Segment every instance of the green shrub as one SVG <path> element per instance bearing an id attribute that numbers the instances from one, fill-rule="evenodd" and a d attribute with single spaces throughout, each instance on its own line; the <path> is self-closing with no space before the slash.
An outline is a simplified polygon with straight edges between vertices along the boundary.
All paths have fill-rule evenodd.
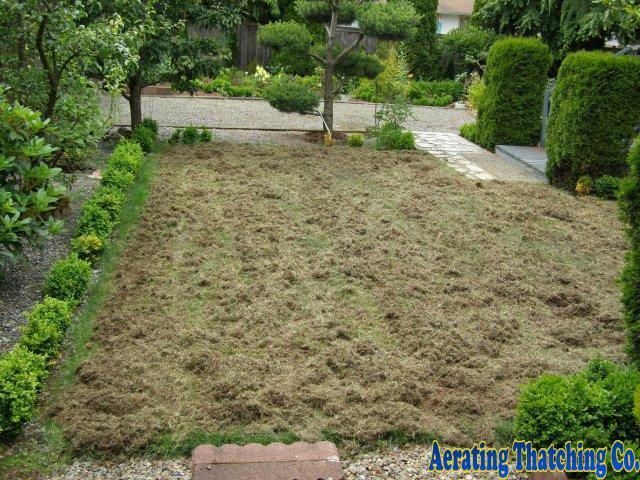
<path id="1" fill-rule="evenodd" d="M 438 0 L 411 0 L 414 7 L 420 18 L 415 35 L 411 38 L 402 43 L 402 49 L 410 71 L 416 78 L 425 79 L 432 78 L 439 74 L 439 43 L 436 36 L 437 24 L 437 14 Z"/>
<path id="2" fill-rule="evenodd" d="M 118 169 L 127 171 L 131 173 L 136 174 L 142 162 L 143 154 L 143 147 L 137 141 L 125 140 L 121 140 L 114 150 L 109 160 L 109 166 Z"/>
<path id="3" fill-rule="evenodd" d="M 489 51 L 486 70 L 484 78 L 486 89 L 479 107 L 477 119 L 478 133 L 481 144 L 492 151 L 497 144 L 506 144 L 532 146 L 537 145 L 540 139 L 543 94 L 547 81 L 547 72 L 551 64 L 551 55 L 548 47 L 539 40 L 532 38 L 506 38 L 495 42 Z"/>
<path id="4" fill-rule="evenodd" d="M 115 223 L 119 217 L 126 198 L 124 194 L 118 189 L 112 186 L 100 186 L 91 200 L 91 202 L 107 212 L 112 222 Z"/>
<path id="5" fill-rule="evenodd" d="M 467 102 L 470 109 L 477 110 L 481 102 L 483 97 L 486 90 L 485 84 L 483 80 L 478 74 L 472 75 L 472 76 L 467 88 L 466 94 Z"/>
<path id="6" fill-rule="evenodd" d="M 463 26 L 456 28 L 441 36 L 438 41 L 443 58 L 442 61 L 443 73 L 449 76 L 455 76 L 465 72 L 469 71 L 485 61 L 489 50 L 492 44 L 496 41 L 497 37 L 494 32 L 480 28 L 470 23 L 468 23 Z"/>
<path id="7" fill-rule="evenodd" d="M 286 51 L 278 51 L 273 54 L 269 61 L 269 66 L 272 71 L 279 71 L 289 75 L 299 75 L 303 76 L 310 75 L 314 72 L 316 65 L 315 61 L 308 55 L 301 55 L 296 52 Z"/>
<path id="8" fill-rule="evenodd" d="M 207 129 L 203 128 L 200 133 L 199 140 L 200 142 L 205 143 L 211 142 L 213 139 L 213 135 L 211 131 Z"/>
<path id="9" fill-rule="evenodd" d="M 306 54 L 311 46 L 313 38 L 306 26 L 294 21 L 288 21 L 284 22 L 274 22 L 260 27 L 257 34 L 258 41 L 261 45 L 272 48 L 277 51 L 280 50 L 285 50 L 302 54 Z"/>
<path id="10" fill-rule="evenodd" d="M 604 199 L 615 200 L 617 197 L 621 182 L 620 178 L 609 175 L 604 175 L 599 177 L 594 180 L 592 190 L 595 195 L 599 197 Z"/>
<path id="11" fill-rule="evenodd" d="M 530 440 L 536 448 L 547 447 L 552 444 L 561 445 L 568 441 L 584 440 L 586 447 L 601 447 L 607 445 L 610 432 L 604 421 L 612 416 L 612 409 L 608 402 L 607 392 L 599 382 L 592 383 L 580 375 L 566 377 L 543 375 L 526 385 L 518 399 L 514 429 L 515 438 Z"/>
<path id="12" fill-rule="evenodd" d="M 132 133 L 131 139 L 140 145 L 145 153 L 150 153 L 155 149 L 156 145 L 156 133 L 151 129 L 145 126 L 140 125 L 134 129 Z"/>
<path id="13" fill-rule="evenodd" d="M 455 80 L 445 80 L 443 81 L 415 81 L 410 84 L 408 93 L 408 97 L 417 105 L 422 105 L 445 106 L 450 104 L 454 101 L 458 100 L 462 97 L 463 89 L 463 84 Z"/>
<path id="14" fill-rule="evenodd" d="M 364 144 L 364 137 L 360 134 L 355 133 L 348 136 L 347 141 L 349 147 L 358 148 L 362 147 Z"/>
<path id="15" fill-rule="evenodd" d="M 628 161 L 630 168 L 630 175 L 622 181 L 619 193 L 619 207 L 621 218 L 627 225 L 627 236 L 630 244 L 626 259 L 626 263 L 621 275 L 621 281 L 623 312 L 623 316 L 627 332 L 627 341 L 629 353 L 633 361 L 640 364 L 640 139 L 638 139 L 629 152 Z"/>
<path id="16" fill-rule="evenodd" d="M 381 101 L 377 93 L 376 88 L 376 83 L 370 79 L 364 78 L 359 80 L 357 87 L 351 92 L 352 97 L 357 99 L 369 102 L 377 102 Z"/>
<path id="17" fill-rule="evenodd" d="M 81 259 L 93 263 L 98 260 L 104 248 L 104 242 L 101 238 L 94 234 L 84 234 L 72 240 L 72 252 L 76 254 Z"/>
<path id="18" fill-rule="evenodd" d="M 114 222 L 109 212 L 90 200 L 84 205 L 83 212 L 77 223 L 76 231 L 78 235 L 94 235 L 105 241 L 110 235 L 114 226 Z"/>
<path id="19" fill-rule="evenodd" d="M 298 15 L 309 22 L 316 23 L 328 23 L 331 19 L 331 5 L 327 1 L 307 0 L 298 0 L 295 4 L 295 10 Z M 339 12 L 338 12 L 340 23 L 352 23 L 356 18 L 357 6 L 355 2 L 351 0 L 343 0 L 339 2 Z"/>
<path id="20" fill-rule="evenodd" d="M 47 297 L 42 303 L 36 305 L 27 315 L 27 323 L 22 330 L 22 336 L 20 344 L 32 352 L 50 358 L 56 355 L 59 351 L 65 333 L 71 321 L 72 310 L 69 304 L 65 301 Z"/>
<path id="21" fill-rule="evenodd" d="M 264 92 L 264 99 L 268 101 L 273 107 L 281 111 L 290 113 L 295 112 L 303 114 L 313 112 L 318 108 L 320 99 L 318 95 L 309 88 L 298 83 L 293 80 L 286 77 L 274 77 Z"/>
<path id="22" fill-rule="evenodd" d="M 374 145 L 375 148 L 381 150 L 410 150 L 415 149 L 415 139 L 412 132 L 404 131 L 396 126 L 391 124 L 386 124 L 376 132 L 376 141 Z"/>
<path id="23" fill-rule="evenodd" d="M 575 189 L 576 194 L 581 195 L 587 195 L 591 194 L 593 182 L 592 178 L 588 175 L 582 175 L 578 180 L 576 184 Z"/>
<path id="24" fill-rule="evenodd" d="M 199 142 L 199 134 L 198 129 L 194 126 L 187 126 L 182 133 L 182 143 L 186 145 L 193 145 Z"/>
<path id="25" fill-rule="evenodd" d="M 253 88 L 249 86 L 243 85 L 236 86 L 232 85 L 229 90 L 229 95 L 232 97 L 252 97 L 254 92 Z"/>
<path id="26" fill-rule="evenodd" d="M 567 55 L 559 70 L 557 84 L 553 94 L 546 142 L 548 157 L 546 174 L 551 183 L 571 190 L 580 176 L 589 175 L 595 178 L 607 174 L 619 176 L 626 170 L 625 159 L 630 142 L 635 134 L 634 129 L 640 122 L 640 95 L 629 94 L 640 91 L 640 58 L 632 56 L 619 56 L 597 52 L 581 52 Z"/>
<path id="27" fill-rule="evenodd" d="M 116 167 L 108 167 L 102 176 L 101 185 L 109 187 L 114 187 L 123 193 L 128 192 L 135 182 L 135 175 L 127 170 L 115 168 Z"/>
<path id="28" fill-rule="evenodd" d="M 46 281 L 44 289 L 45 295 L 58 299 L 73 302 L 78 301 L 81 297 L 89 284 L 91 277 L 91 265 L 87 261 L 79 259 L 76 254 L 72 254 L 67 258 L 56 262 L 53 266 Z"/>
<path id="29" fill-rule="evenodd" d="M 640 425 L 635 421 L 634 410 L 634 405 L 635 393 L 640 383 L 640 373 L 634 368 L 617 367 L 602 380 L 603 388 L 608 392 L 609 398 L 609 404 L 611 408 L 611 415 L 605 420 L 605 424 L 609 426 L 610 431 L 610 440 L 621 439 L 640 439 Z"/>
<path id="30" fill-rule="evenodd" d="M 468 123 L 461 126 L 459 131 L 461 136 L 472 142 L 477 144 L 479 143 L 477 123 Z"/>
<path id="31" fill-rule="evenodd" d="M 37 393 L 41 385 L 42 378 L 46 375 L 46 359 L 42 356 L 31 352 L 22 346 L 18 345 L 0 359 L 0 435 L 4 436 L 16 434 L 22 422 L 31 418 L 35 409 Z"/>
<path id="32" fill-rule="evenodd" d="M 145 127 L 153 131 L 156 137 L 159 131 L 158 122 L 155 120 L 149 117 L 145 117 L 142 121 L 140 125 Z"/>

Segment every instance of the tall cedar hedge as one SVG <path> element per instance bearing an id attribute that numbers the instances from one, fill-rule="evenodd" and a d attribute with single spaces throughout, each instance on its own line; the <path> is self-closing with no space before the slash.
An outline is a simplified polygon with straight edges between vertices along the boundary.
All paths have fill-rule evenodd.
<path id="1" fill-rule="evenodd" d="M 619 56 L 598 52 L 578 52 L 567 56 L 559 71 L 557 85 L 553 95 L 547 140 L 547 149 L 549 160 L 547 166 L 547 176 L 552 183 L 558 186 L 573 189 L 579 177 L 586 174 L 595 177 L 605 174 L 621 174 L 626 168 L 625 157 L 636 126 L 640 123 L 640 58 L 629 56 Z"/>
<path id="2" fill-rule="evenodd" d="M 439 74 L 440 64 L 440 57 L 436 35 L 437 16 L 436 12 L 438 4 L 438 0 L 411 0 L 416 11 L 421 17 L 416 34 L 411 40 L 405 42 L 402 49 L 411 72 L 418 78 L 427 80 L 431 79 Z"/>
<path id="3" fill-rule="evenodd" d="M 498 144 L 507 144 L 533 146 L 538 144 L 540 135 L 543 94 L 547 81 L 547 73 L 552 60 L 549 48 L 538 39 L 513 37 L 496 41 L 489 51 L 485 77 L 486 89 L 479 106 L 477 120 L 479 140 L 482 145 L 491 150 Z"/>
<path id="4" fill-rule="evenodd" d="M 624 311 L 624 319 L 627 330 L 629 353 L 636 362 L 640 364 L 640 138 L 638 138 L 629 153 L 628 160 L 630 168 L 630 174 L 622 183 L 619 198 L 620 211 L 622 220 L 627 224 L 627 235 L 629 239 L 630 249 L 626 257 L 626 264 L 621 275 L 622 293 L 622 300 Z"/>

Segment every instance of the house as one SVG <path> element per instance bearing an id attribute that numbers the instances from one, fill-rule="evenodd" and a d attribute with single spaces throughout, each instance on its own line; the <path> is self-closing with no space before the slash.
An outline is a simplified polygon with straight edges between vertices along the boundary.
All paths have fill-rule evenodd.
<path id="1" fill-rule="evenodd" d="M 473 10 L 474 4 L 474 0 L 439 0 L 437 11 L 437 34 L 445 34 L 454 29 L 462 26 L 469 20 Z"/>

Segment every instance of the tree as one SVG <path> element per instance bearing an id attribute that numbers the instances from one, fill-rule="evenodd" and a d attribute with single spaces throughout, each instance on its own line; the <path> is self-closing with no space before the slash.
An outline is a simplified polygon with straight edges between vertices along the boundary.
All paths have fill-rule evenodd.
<path id="1" fill-rule="evenodd" d="M 379 59 L 374 55 L 368 54 L 359 48 L 365 35 L 380 39 L 397 41 L 410 39 L 415 33 L 419 18 L 412 4 L 406 0 L 397 0 L 386 3 L 352 0 L 297 0 L 295 6 L 296 12 L 308 24 L 326 24 L 326 44 L 317 46 L 313 46 L 313 38 L 306 24 L 293 21 L 271 23 L 260 28 L 258 36 L 259 42 L 278 51 L 286 51 L 293 54 L 310 56 L 324 69 L 323 82 L 323 128 L 328 133 L 333 130 L 334 118 L 333 107 L 334 99 L 347 77 L 360 76 L 374 78 L 382 69 Z M 297 84 L 291 79 L 278 79 L 269 89 L 266 98 L 274 107 L 286 112 L 314 113 L 319 103 L 319 98 L 307 88 Z M 341 48 L 336 44 L 337 24 L 350 24 L 356 19 L 361 30 L 356 40 L 346 48 Z M 336 89 L 335 80 L 338 76 L 338 85 Z"/>
<path id="2" fill-rule="evenodd" d="M 439 74 L 439 60 L 438 45 L 436 40 L 437 20 L 437 12 L 438 0 L 411 0 L 416 10 L 421 17 L 416 34 L 413 39 L 405 43 L 403 51 L 411 71 L 414 75 L 420 78 L 428 79 Z"/>
<path id="3" fill-rule="evenodd" d="M 115 13 L 121 14 L 126 29 L 136 41 L 139 60 L 126 70 L 126 84 L 128 91 L 122 94 L 129 101 L 132 129 L 142 122 L 141 92 L 144 87 L 163 81 L 170 81 L 174 89 L 191 93 L 195 91 L 192 80 L 200 76 L 214 76 L 225 61 L 231 59 L 231 52 L 222 38 L 207 38 L 190 36 L 188 30 L 189 25 L 210 29 L 218 29 L 221 37 L 239 24 L 242 19 L 243 10 L 247 4 L 246 0 L 237 1 L 225 0 L 154 0 L 150 1 L 136 0 L 118 0 L 108 3 Z"/>

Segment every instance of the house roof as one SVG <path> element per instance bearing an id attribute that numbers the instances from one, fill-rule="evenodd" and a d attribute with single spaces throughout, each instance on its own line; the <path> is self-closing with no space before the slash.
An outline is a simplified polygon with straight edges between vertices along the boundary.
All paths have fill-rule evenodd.
<path id="1" fill-rule="evenodd" d="M 474 4 L 474 0 L 439 0 L 437 11 L 437 13 L 446 14 L 471 15 L 473 10 Z"/>

